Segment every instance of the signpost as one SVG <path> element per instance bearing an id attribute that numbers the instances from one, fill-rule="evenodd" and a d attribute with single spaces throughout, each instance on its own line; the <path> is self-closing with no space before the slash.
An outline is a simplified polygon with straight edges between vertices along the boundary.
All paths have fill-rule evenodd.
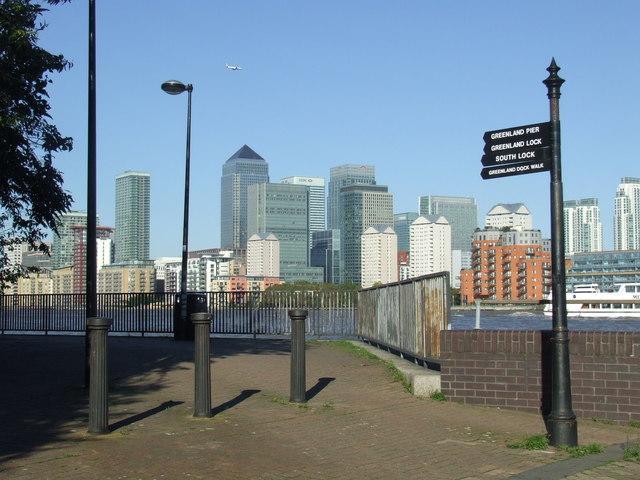
<path id="1" fill-rule="evenodd" d="M 566 308 L 566 290 L 563 217 L 563 195 L 561 169 L 559 100 L 561 86 L 565 81 L 558 76 L 559 68 L 553 58 L 547 70 L 550 75 L 542 82 L 547 86 L 550 105 L 550 122 L 521 126 L 486 132 L 483 137 L 485 142 L 481 173 L 482 179 L 488 179 L 533 173 L 550 170 L 551 216 L 552 283 L 553 322 L 551 410 L 546 420 L 551 445 L 577 446 L 577 428 L 576 417 L 572 409 L 569 349 Z"/>

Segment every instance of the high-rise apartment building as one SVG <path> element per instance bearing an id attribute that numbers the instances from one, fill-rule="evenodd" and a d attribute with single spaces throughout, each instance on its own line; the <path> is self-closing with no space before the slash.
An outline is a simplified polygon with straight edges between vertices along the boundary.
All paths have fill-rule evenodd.
<path id="1" fill-rule="evenodd" d="M 280 277 L 280 248 L 279 241 L 273 233 L 267 234 L 254 234 L 249 237 L 247 244 L 247 276 L 276 278 Z"/>
<path id="2" fill-rule="evenodd" d="M 499 229 L 508 228 L 518 230 L 531 230 L 533 225 L 531 213 L 523 203 L 516 203 L 514 204 L 497 204 L 488 212 L 485 221 L 485 227 Z"/>
<path id="3" fill-rule="evenodd" d="M 328 186 L 327 209 L 327 229 L 340 229 L 340 215 L 339 211 L 340 205 L 340 192 L 343 187 L 354 185 L 376 185 L 375 174 L 375 167 L 370 165 L 348 164 L 330 168 L 330 178 Z"/>
<path id="4" fill-rule="evenodd" d="M 71 211 L 61 214 L 56 224 L 58 233 L 54 235 L 51 250 L 51 268 L 56 269 L 71 266 L 74 262 L 74 241 L 73 226 L 82 226 L 86 228 L 87 222 L 87 216 L 86 212 L 75 211 Z M 97 223 L 99 223 L 99 219 L 97 216 Z"/>
<path id="5" fill-rule="evenodd" d="M 421 216 L 436 215 L 445 217 L 451 228 L 451 249 L 463 252 L 471 252 L 471 245 L 473 233 L 478 226 L 477 211 L 477 207 L 475 199 L 471 197 L 441 196 L 430 195 L 419 197 L 419 208 Z"/>
<path id="6" fill-rule="evenodd" d="M 564 201 L 563 210 L 565 246 L 565 254 L 572 255 L 575 253 L 601 251 L 602 249 L 602 226 L 600 220 L 600 212 L 597 198 L 588 198 L 586 199 Z"/>
<path id="7" fill-rule="evenodd" d="M 623 177 L 618 187 L 615 198 L 614 211 L 614 250 L 635 250 L 640 249 L 640 178 L 628 177 Z"/>
<path id="8" fill-rule="evenodd" d="M 340 235 L 340 230 L 335 229 L 313 232 L 312 241 L 312 247 L 310 255 L 310 265 L 313 267 L 322 267 L 324 270 L 324 282 L 337 284 L 342 283 Z"/>
<path id="9" fill-rule="evenodd" d="M 394 214 L 394 230 L 397 236 L 398 250 L 400 252 L 404 251 L 409 253 L 410 226 L 420 215 L 416 212 L 406 212 Z"/>
<path id="10" fill-rule="evenodd" d="M 150 174 L 145 172 L 127 171 L 116 177 L 115 220 L 115 263 L 121 263 L 126 262 L 145 261 L 149 259 L 150 241 Z"/>
<path id="11" fill-rule="evenodd" d="M 341 188 L 339 205 L 342 259 L 341 264 L 343 271 L 343 281 L 361 284 L 361 235 L 368 227 L 378 225 L 393 226 L 393 194 L 389 193 L 387 186 L 379 185 L 352 185 Z"/>
<path id="12" fill-rule="evenodd" d="M 243 145 L 240 149 L 229 158 L 223 166 L 221 181 L 221 248 L 245 249 L 247 241 L 247 188 L 251 185 L 269 182 L 268 165 L 264 159 L 247 145 Z"/>
<path id="13" fill-rule="evenodd" d="M 280 249 L 280 276 L 289 283 L 298 280 L 321 281 L 323 276 L 321 269 L 309 267 L 309 235 L 308 230 L 309 190 L 307 186 L 281 183 L 260 183 L 249 186 L 247 190 L 247 231 L 249 236 L 256 234 L 274 234 L 279 241 Z"/>
<path id="14" fill-rule="evenodd" d="M 84 293 L 86 290 L 86 276 L 87 254 L 86 244 L 87 240 L 87 230 L 86 226 L 75 225 L 72 229 L 74 238 L 73 257 L 73 293 Z M 103 266 L 112 264 L 113 229 L 109 227 L 99 226 L 96 229 L 96 259 L 97 273 Z"/>
<path id="15" fill-rule="evenodd" d="M 372 286 L 377 283 L 386 284 L 398 281 L 397 248 L 397 237 L 393 229 L 389 226 L 381 225 L 383 226 L 374 226 L 366 228 L 361 237 L 361 280 L 362 288 L 367 288 Z"/>
<path id="16" fill-rule="evenodd" d="M 415 277 L 445 271 L 451 274 L 452 262 L 451 244 L 452 240 L 452 229 L 446 218 L 440 215 L 421 216 L 413 222 L 410 228 L 410 276 Z"/>
<path id="17" fill-rule="evenodd" d="M 291 176 L 282 178 L 281 183 L 303 185 L 309 187 L 309 248 L 312 248 L 312 236 L 314 232 L 324 231 L 326 227 L 325 216 L 326 218 L 326 202 L 325 179 L 320 177 Z"/>

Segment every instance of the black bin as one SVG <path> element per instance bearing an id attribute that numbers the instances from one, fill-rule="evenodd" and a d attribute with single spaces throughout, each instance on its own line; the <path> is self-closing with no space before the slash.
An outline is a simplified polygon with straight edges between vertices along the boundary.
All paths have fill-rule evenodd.
<path id="1" fill-rule="evenodd" d="M 189 292 L 187 295 L 187 317 L 186 322 L 181 320 L 181 310 L 182 306 L 180 294 L 176 295 L 174 304 L 173 317 L 173 322 L 174 340 L 183 340 L 194 341 L 194 326 L 190 318 L 193 313 L 207 313 L 207 302 L 206 295 L 202 293 L 197 293 Z"/>

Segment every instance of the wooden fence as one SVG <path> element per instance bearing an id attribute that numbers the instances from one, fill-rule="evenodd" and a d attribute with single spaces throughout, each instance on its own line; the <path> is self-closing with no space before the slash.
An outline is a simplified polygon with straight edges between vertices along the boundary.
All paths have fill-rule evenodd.
<path id="1" fill-rule="evenodd" d="M 451 302 L 449 272 L 440 272 L 382 286 L 365 289 L 358 293 L 358 312 L 357 335 L 366 340 L 425 361 L 437 361 L 440 354 L 440 331 L 448 329 Z"/>

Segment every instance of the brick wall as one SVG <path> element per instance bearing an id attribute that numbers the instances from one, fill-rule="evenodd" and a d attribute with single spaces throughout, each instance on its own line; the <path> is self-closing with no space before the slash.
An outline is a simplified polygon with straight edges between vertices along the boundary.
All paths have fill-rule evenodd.
<path id="1" fill-rule="evenodd" d="M 539 412 L 545 415 L 550 411 L 551 331 L 496 331 L 480 330 L 476 331 L 441 331 L 441 389 L 448 399 L 463 403 L 502 407 Z M 640 419 L 640 332 L 570 332 L 570 353 L 573 409 L 578 417 L 606 419 L 621 423 Z"/>

